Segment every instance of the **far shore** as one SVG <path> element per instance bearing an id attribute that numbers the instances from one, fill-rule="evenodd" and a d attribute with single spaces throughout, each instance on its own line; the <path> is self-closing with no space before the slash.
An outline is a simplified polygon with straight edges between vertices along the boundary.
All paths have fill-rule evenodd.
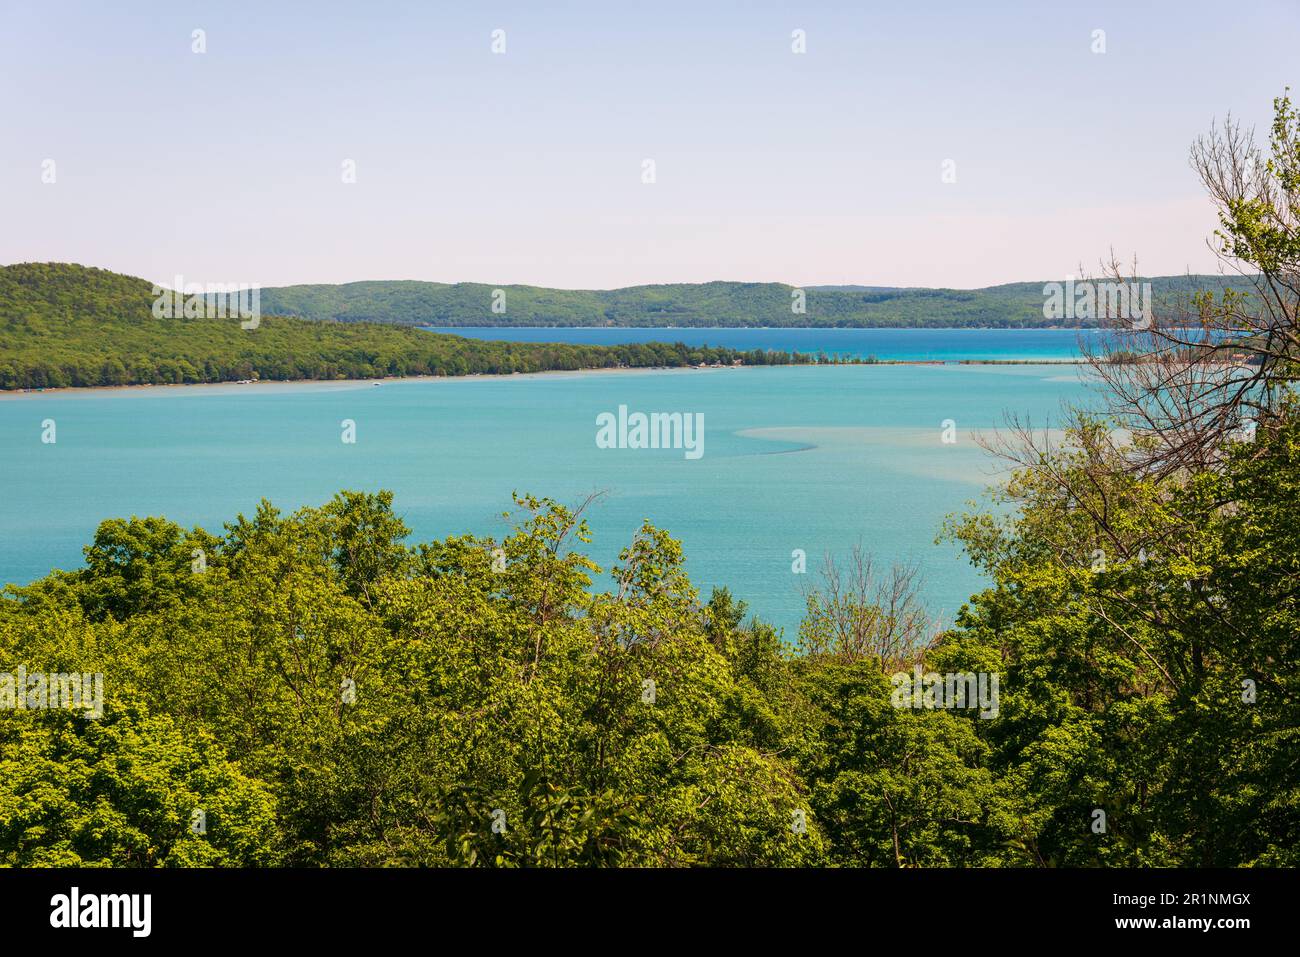
<path id="1" fill-rule="evenodd" d="M 160 383 L 81 387 L 53 387 L 41 389 L 22 389 L 0 390 L 0 399 L 46 394 L 108 393 L 132 391 L 207 389 L 236 389 L 254 386 L 294 386 L 309 385 L 332 386 L 362 386 L 369 383 L 373 384 L 427 380 L 459 381 L 480 378 L 529 378 L 545 376 L 631 373 L 638 372 L 705 371 L 695 367 L 617 367 L 567 370 L 548 370 L 526 373 L 472 373 L 460 375 L 418 375 L 328 379 L 305 378 L 299 379 L 265 379 L 191 383 Z M 709 367 L 713 369 L 722 369 L 730 367 Z"/>
<path id="2" fill-rule="evenodd" d="M 265 379 L 191 383 L 130 384 L 123 385 L 0 390 L 0 400 L 49 394 L 60 395 L 116 393 L 131 391 L 209 389 L 231 390 L 253 386 L 290 386 L 313 385 L 340 387 L 425 380 L 457 381 L 479 378 L 531 378 L 535 377 L 643 373 L 725 372 L 746 369 L 897 366 L 1023 365 L 1083 365 L 1088 361 L 1082 358 L 1034 358 L 1030 359 L 959 359 L 925 360 L 882 359 L 871 362 L 856 360 L 834 363 L 622 367 L 503 373 L 471 373 L 460 375 L 420 375 L 371 377 L 355 379 Z"/>

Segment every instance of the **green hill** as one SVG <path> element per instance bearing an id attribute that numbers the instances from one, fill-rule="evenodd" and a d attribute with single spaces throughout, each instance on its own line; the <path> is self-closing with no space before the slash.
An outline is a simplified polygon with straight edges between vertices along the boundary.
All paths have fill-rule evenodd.
<path id="1" fill-rule="evenodd" d="M 292 315 L 304 318 L 435 326 L 787 327 L 1042 327 L 1050 324 L 1043 318 L 1043 282 L 1016 283 L 971 290 L 845 286 L 806 287 L 806 313 L 792 312 L 793 287 L 777 283 L 716 282 L 638 286 L 611 290 L 566 290 L 514 285 L 497 287 L 475 283 L 446 284 L 414 281 L 371 281 L 332 285 L 300 285 L 262 289 L 262 308 L 268 315 Z M 1166 310 L 1175 309 L 1191 291 L 1223 288 L 1223 278 L 1216 276 L 1151 277 L 1153 299 Z M 492 311 L 494 288 L 504 291 L 504 312 Z"/>
<path id="2" fill-rule="evenodd" d="M 688 347 L 677 343 L 604 346 L 486 342 L 375 323 L 319 321 L 282 317 L 264 318 L 256 329 L 244 330 L 234 318 L 155 318 L 152 285 L 143 279 L 78 265 L 25 263 L 0 268 L 0 389 L 218 382 L 254 379 L 273 380 L 361 378 L 416 375 L 454 375 L 622 367 L 678 366 L 708 362 L 784 363 L 796 360 L 788 355 Z"/>
<path id="3" fill-rule="evenodd" d="M 267 380 L 330 379 L 693 365 L 703 363 L 769 364 L 808 361 L 806 357 L 660 343 L 608 346 L 480 341 L 426 332 L 407 326 L 592 326 L 661 327 L 765 326 L 1024 327 L 1044 325 L 1042 283 L 1019 283 L 978 290 L 896 289 L 881 287 L 808 288 L 806 315 L 790 311 L 792 286 L 722 282 L 645 286 L 603 291 L 560 290 L 521 286 L 505 286 L 505 312 L 492 312 L 494 286 L 466 283 L 450 285 L 402 280 L 262 289 L 260 326 L 244 330 L 236 318 L 156 318 L 153 287 L 147 280 L 80 265 L 23 263 L 0 268 L 0 389 Z M 1219 277 L 1152 278 L 1154 299 L 1168 308 L 1199 288 L 1223 288 Z"/>

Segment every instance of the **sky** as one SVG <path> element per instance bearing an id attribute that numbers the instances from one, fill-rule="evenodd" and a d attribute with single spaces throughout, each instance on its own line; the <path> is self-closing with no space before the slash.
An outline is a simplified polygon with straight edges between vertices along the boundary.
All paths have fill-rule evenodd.
<path id="1" fill-rule="evenodd" d="M 1218 270 L 1206 241 L 1217 222 L 1187 159 L 1190 143 L 1228 113 L 1266 135 L 1274 97 L 1299 80 L 1300 2 L 950 2 L 479 2 L 83 2 L 0 0 L 0 262 L 73 261 L 161 281 L 285 284 L 404 278 L 584 288 L 722 280 L 969 288 L 1079 274 L 1113 251 L 1148 275 Z"/>

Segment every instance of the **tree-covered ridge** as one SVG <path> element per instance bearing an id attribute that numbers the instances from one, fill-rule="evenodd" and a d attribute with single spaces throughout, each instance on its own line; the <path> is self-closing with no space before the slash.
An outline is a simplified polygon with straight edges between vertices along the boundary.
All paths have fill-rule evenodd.
<path id="1" fill-rule="evenodd" d="M 319 322 L 283 317 L 264 317 L 256 329 L 243 329 L 238 318 L 155 318 L 151 284 L 141 279 L 77 265 L 24 263 L 0 268 L 0 389 L 275 380 L 361 378 L 419 375 L 460 375 L 628 367 L 657 367 L 740 362 L 750 364 L 788 363 L 807 360 L 790 354 L 654 343 L 612 346 L 487 342 L 374 323 Z"/>
<path id="2" fill-rule="evenodd" d="M 796 649 L 722 590 L 703 603 L 687 578 L 679 543 L 647 522 L 607 573 L 585 556 L 582 510 L 523 496 L 504 540 L 461 536 L 410 547 L 390 493 L 342 492 L 326 505 L 285 515 L 266 503 L 217 535 L 154 518 L 103 522 L 79 571 L 56 572 L 0 601 L 0 671 L 99 672 L 106 679 L 102 719 L 56 710 L 0 711 L 0 862 L 11 864 L 886 866 L 1294 865 L 1300 862 L 1300 672 L 1300 533 L 1300 418 L 1291 407 L 1284 419 L 1234 450 L 1223 468 L 1174 487 L 1103 468 L 1089 433 L 1007 487 L 1017 508 L 1005 519 L 975 513 L 952 529 L 994 581 L 933 644 L 902 642 L 896 612 L 851 589 L 814 590 Z M 900 707 L 890 675 L 918 663 L 923 671 L 1000 675 L 996 718 L 960 708 Z"/>
<path id="3" fill-rule="evenodd" d="M 497 287 L 476 283 L 447 284 L 413 281 L 373 281 L 331 285 L 301 285 L 263 289 L 262 300 L 265 312 L 308 318 L 437 326 L 788 327 L 984 327 L 1000 328 L 1096 325 L 1096 320 L 1050 321 L 1044 318 L 1043 283 L 1017 283 L 972 290 L 872 287 L 811 287 L 803 290 L 805 312 L 793 311 L 795 287 L 777 283 L 718 282 L 637 286 L 611 290 L 567 290 L 515 285 Z M 1201 289 L 1223 290 L 1225 279 L 1217 276 L 1175 276 L 1150 279 L 1155 304 L 1169 314 Z M 493 311 L 495 290 L 504 292 L 504 311 Z"/>

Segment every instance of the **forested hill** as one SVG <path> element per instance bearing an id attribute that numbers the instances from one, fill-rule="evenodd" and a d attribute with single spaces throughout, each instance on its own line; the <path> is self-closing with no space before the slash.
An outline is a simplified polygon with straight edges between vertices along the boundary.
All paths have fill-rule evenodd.
<path id="1" fill-rule="evenodd" d="M 262 309 L 268 314 L 307 318 L 438 326 L 793 327 L 1045 327 L 1043 282 L 1016 283 L 973 290 L 839 286 L 804 288 L 806 312 L 792 310 L 795 287 L 777 283 L 719 282 L 638 286 L 611 290 L 567 290 L 514 285 L 496 287 L 475 283 L 446 284 L 415 281 L 371 281 L 332 285 L 300 285 L 262 289 Z M 1152 277 L 1152 293 L 1156 306 L 1174 310 L 1190 293 L 1200 289 L 1223 289 L 1223 278 L 1215 276 Z"/>
<path id="2" fill-rule="evenodd" d="M 152 284 L 142 279 L 77 265 L 23 263 L 0 268 L 0 385 L 1 389 L 217 382 L 253 379 L 273 380 L 360 378 L 413 375 L 454 375 L 622 367 L 678 366 L 713 362 L 780 363 L 795 361 L 793 356 L 662 344 L 634 344 L 615 346 L 528 344 L 479 341 L 374 323 L 318 321 L 264 316 L 256 329 L 243 329 L 237 318 L 155 318 Z"/>

